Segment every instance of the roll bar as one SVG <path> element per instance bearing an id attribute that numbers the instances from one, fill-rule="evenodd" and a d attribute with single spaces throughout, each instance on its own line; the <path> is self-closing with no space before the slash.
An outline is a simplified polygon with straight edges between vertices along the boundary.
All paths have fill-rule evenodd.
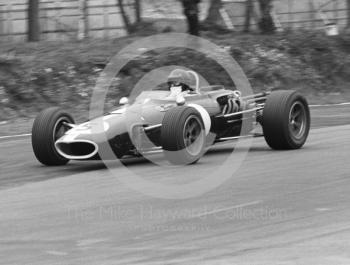
<path id="1" fill-rule="evenodd" d="M 194 71 L 187 71 L 188 73 L 193 75 L 195 78 L 196 82 L 195 91 L 196 93 L 200 93 L 199 88 L 199 75 Z"/>

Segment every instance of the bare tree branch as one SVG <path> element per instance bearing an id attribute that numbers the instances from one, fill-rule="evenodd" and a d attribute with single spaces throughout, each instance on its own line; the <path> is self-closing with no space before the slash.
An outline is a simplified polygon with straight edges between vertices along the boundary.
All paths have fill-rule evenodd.
<path id="1" fill-rule="evenodd" d="M 271 33 L 275 32 L 276 29 L 271 13 L 273 6 L 273 0 L 259 0 L 259 4 L 261 13 L 261 18 L 259 23 L 259 27 L 262 33 Z"/>
<path id="2" fill-rule="evenodd" d="M 133 0 L 135 1 L 134 3 L 135 9 L 136 23 L 140 23 L 141 21 L 141 0 Z"/>
<path id="3" fill-rule="evenodd" d="M 204 22 L 210 25 L 216 25 L 220 23 L 221 19 L 220 10 L 222 7 L 222 1 L 220 0 L 211 0 L 210 5 L 207 16 Z"/>
<path id="4" fill-rule="evenodd" d="M 250 24 L 253 11 L 254 6 L 253 4 L 253 0 L 246 0 L 246 4 L 245 21 L 244 30 L 245 32 L 249 32 L 250 30 L 250 25 L 252 24 Z"/>
<path id="5" fill-rule="evenodd" d="M 347 23 L 347 27 L 350 28 L 350 0 L 347 0 L 347 14 L 348 18 Z"/>
<path id="6" fill-rule="evenodd" d="M 40 39 L 40 29 L 39 10 L 39 0 L 28 0 L 28 31 L 27 35 L 28 41 L 32 42 L 39 41 Z"/>
<path id="7" fill-rule="evenodd" d="M 121 14 L 125 25 L 125 27 L 128 33 L 131 33 L 132 29 L 130 28 L 132 28 L 129 17 L 128 16 L 124 8 L 123 0 L 116 0 L 118 1 L 118 5 L 120 9 Z"/>

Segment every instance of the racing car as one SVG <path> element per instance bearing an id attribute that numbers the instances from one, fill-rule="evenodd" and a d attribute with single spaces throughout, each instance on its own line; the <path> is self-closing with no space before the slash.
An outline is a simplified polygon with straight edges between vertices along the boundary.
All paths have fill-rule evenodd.
<path id="1" fill-rule="evenodd" d="M 72 116 L 67 112 L 57 107 L 51 107 L 41 112 L 35 120 L 32 129 L 32 145 L 35 156 L 43 164 L 49 166 L 65 165 L 71 160 L 95 160 L 103 158 L 100 154 L 106 143 L 113 150 L 114 159 L 120 159 L 129 156 L 140 156 L 153 152 L 162 152 L 166 160 L 175 165 L 186 165 L 196 163 L 212 145 L 222 142 L 237 140 L 246 137 L 252 137 L 263 136 L 270 147 L 277 150 L 288 150 L 301 148 L 306 142 L 310 127 L 310 113 L 307 101 L 300 93 L 290 90 L 279 90 L 243 96 L 241 92 L 236 90 L 225 89 L 222 85 L 200 86 L 199 76 L 196 72 L 177 69 L 170 73 L 167 82 L 169 89 L 165 91 L 161 90 L 143 91 L 132 101 L 125 97 L 120 99 L 118 108 L 105 114 L 101 117 L 76 125 Z M 93 129 L 97 119 L 103 123 L 103 130 Z M 262 133 L 258 134 L 254 131 L 258 125 L 262 127 Z"/>

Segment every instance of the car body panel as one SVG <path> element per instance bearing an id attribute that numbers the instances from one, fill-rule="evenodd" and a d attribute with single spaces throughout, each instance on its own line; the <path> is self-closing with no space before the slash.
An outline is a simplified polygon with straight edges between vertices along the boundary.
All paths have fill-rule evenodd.
<path id="1" fill-rule="evenodd" d="M 133 149 L 142 146 L 139 142 L 141 139 L 139 135 L 140 128 L 143 132 L 145 128 L 159 125 L 161 126 L 165 113 L 178 105 L 175 98 L 169 98 L 169 91 L 144 91 L 134 99 L 132 103 L 122 106 L 111 112 L 103 116 L 73 127 L 62 137 L 56 143 L 65 143 L 91 141 L 99 146 L 104 145 L 107 140 L 115 151 L 115 152 L 128 153 L 129 149 Z M 235 97 L 234 91 L 221 88 L 198 93 L 189 93 L 184 96 L 185 102 L 184 106 L 200 106 L 200 112 L 206 111 L 212 120 L 223 111 L 217 99 L 224 97 Z M 160 145 L 160 128 L 145 133 L 154 145 Z M 205 122 L 211 126 L 218 126 L 217 122 Z M 217 128 L 225 129 L 226 123 L 224 122 Z M 206 128 L 206 132 L 215 131 L 213 128 Z M 96 158 L 95 154 L 89 158 Z M 85 155 L 82 160 L 88 159 Z"/>

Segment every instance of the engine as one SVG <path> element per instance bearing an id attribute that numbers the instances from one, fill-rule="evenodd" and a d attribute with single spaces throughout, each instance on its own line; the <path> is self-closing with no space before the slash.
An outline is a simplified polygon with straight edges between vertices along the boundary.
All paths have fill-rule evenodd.
<path id="1" fill-rule="evenodd" d="M 244 105 L 240 98 L 233 95 L 226 95 L 228 96 L 223 96 L 217 99 L 218 102 L 221 107 L 222 113 L 223 115 L 237 112 L 244 110 L 243 105 Z"/>

